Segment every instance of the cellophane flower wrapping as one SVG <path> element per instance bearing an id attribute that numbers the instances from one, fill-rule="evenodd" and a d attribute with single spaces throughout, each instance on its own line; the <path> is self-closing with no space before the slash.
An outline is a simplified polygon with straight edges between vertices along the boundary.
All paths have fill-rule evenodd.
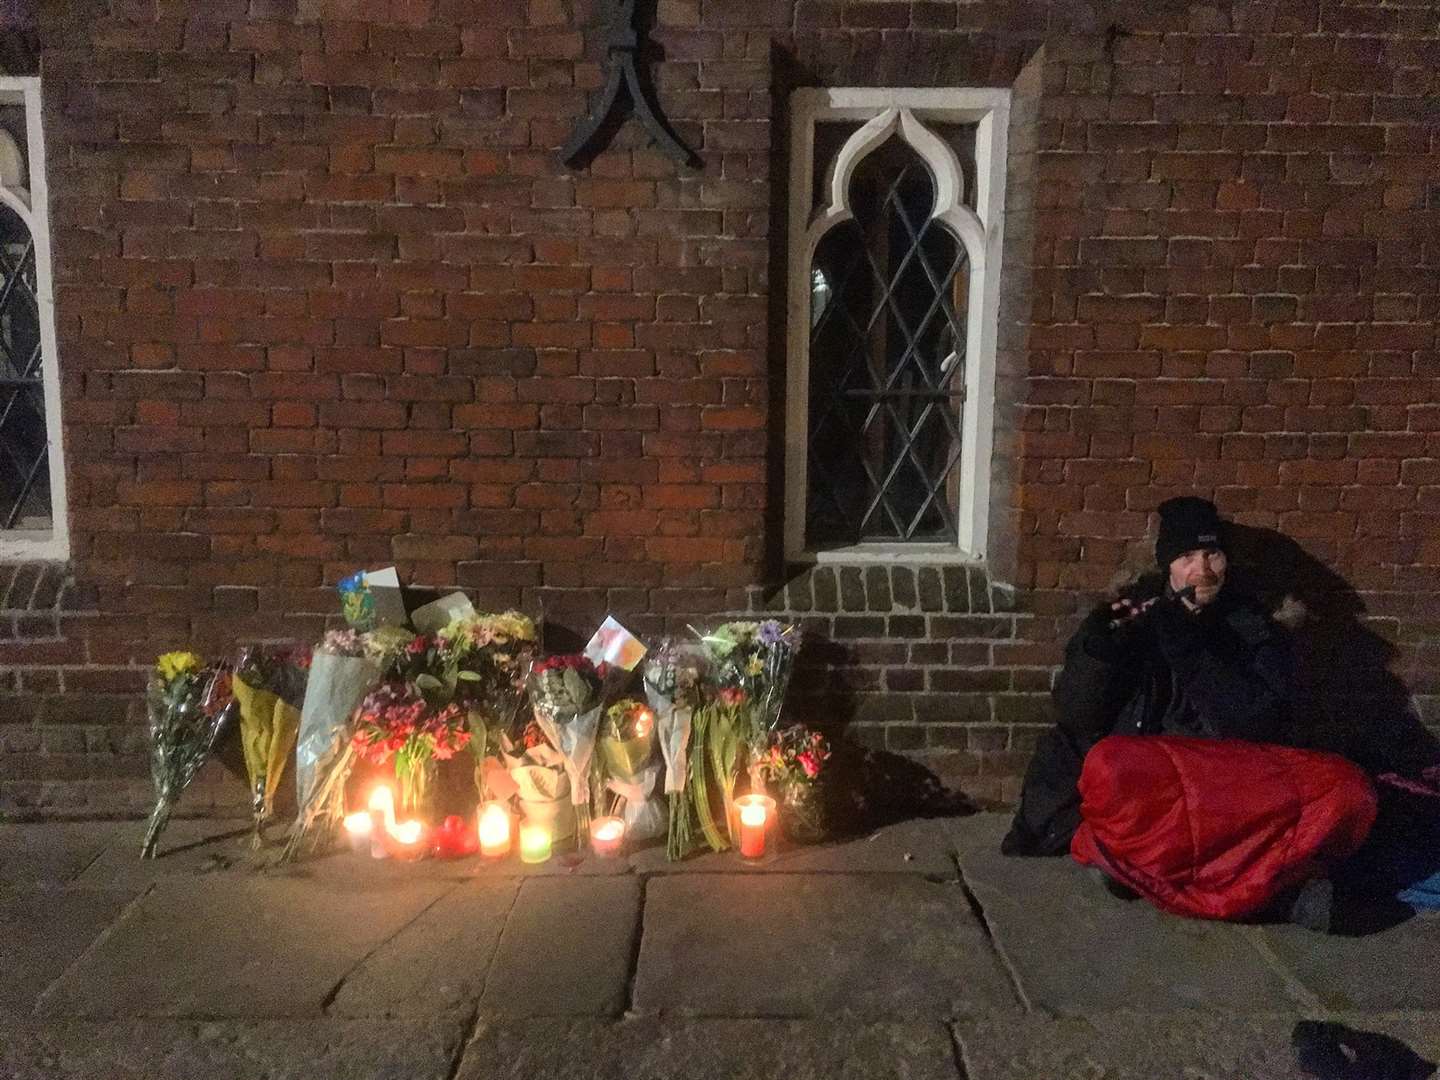
<path id="1" fill-rule="evenodd" d="M 380 665 L 365 655 L 363 636 L 351 630 L 329 632 L 314 650 L 300 716 L 296 753 L 296 772 L 298 801 L 302 815 L 314 799 L 320 782 L 349 742 L 351 720 L 360 702 L 381 679 Z"/>
<path id="2" fill-rule="evenodd" d="M 667 858 L 682 859 L 693 847 L 693 820 L 687 783 L 689 772 L 689 751 L 695 707 L 699 700 L 704 656 L 688 643 L 665 638 L 652 650 L 645 660 L 644 685 L 647 702 L 654 713 L 657 736 L 665 766 L 664 789 L 668 797 Z"/>
<path id="3" fill-rule="evenodd" d="M 367 654 L 366 635 L 349 629 L 328 632 L 314 650 L 301 711 L 296 749 L 298 812 L 283 857 L 286 861 L 298 856 L 301 842 L 308 838 L 318 846 L 329 839 L 343 818 L 345 783 L 353 767 L 352 722 L 361 700 L 378 684 L 382 673 L 379 660 Z"/>
<path id="4" fill-rule="evenodd" d="M 482 800 L 492 796 L 485 777 L 494 771 L 485 767 L 486 758 L 499 759 L 501 736 L 513 743 L 523 730 L 521 707 L 525 693 L 525 680 L 538 648 L 536 626 L 530 618 L 514 610 L 497 614 L 474 613 L 451 621 L 435 635 L 444 653 L 447 676 L 451 673 L 455 699 L 464 707 L 472 736 L 470 747 L 476 760 L 475 779 Z"/>
<path id="5" fill-rule="evenodd" d="M 798 628 L 772 619 L 761 621 L 731 621 L 704 632 L 696 631 L 710 664 L 710 677 L 715 697 L 731 709 L 730 715 L 740 726 L 741 745 L 748 761 L 751 787 L 763 789 L 764 779 L 756 764 L 770 737 L 780 727 L 784 702 L 801 639 Z"/>
<path id="6" fill-rule="evenodd" d="M 603 708 L 600 693 L 604 673 L 583 655 L 549 656 L 534 663 L 527 678 L 527 685 L 536 723 L 554 748 L 562 755 L 570 782 L 572 802 L 582 816 L 587 816 L 590 799 L 589 768 Z"/>
<path id="7" fill-rule="evenodd" d="M 499 760 L 503 763 L 524 820 L 551 825 L 553 840 L 563 840 L 574 834 L 576 824 L 568 772 L 563 755 L 550 744 L 538 725 L 532 721 L 516 739 L 504 734 L 500 736 Z"/>
<path id="8" fill-rule="evenodd" d="M 255 824 L 254 845 L 259 846 L 261 825 L 273 812 L 275 795 L 290 755 L 295 747 L 310 662 L 310 647 L 296 643 L 267 644 L 243 647 L 237 655 L 232 682 L 234 696 L 239 706 L 241 739 L 250 786 Z"/>
<path id="9" fill-rule="evenodd" d="M 626 824 L 627 836 L 635 840 L 645 840 L 665 834 L 669 822 L 665 802 L 654 793 L 661 771 L 660 763 L 654 761 L 655 715 L 652 709 L 638 700 L 626 698 L 613 704 L 606 709 L 598 742 L 598 756 L 604 778 L 604 789 L 612 795 L 610 812 L 618 814 Z"/>
<path id="10" fill-rule="evenodd" d="M 156 805 L 150 817 L 141 850 L 141 858 L 153 858 L 158 851 L 158 843 L 181 794 L 210 755 L 235 710 L 228 671 L 218 666 L 205 666 L 198 655 L 188 652 L 163 653 L 152 671 L 145 692 L 152 778 L 156 791 Z"/>

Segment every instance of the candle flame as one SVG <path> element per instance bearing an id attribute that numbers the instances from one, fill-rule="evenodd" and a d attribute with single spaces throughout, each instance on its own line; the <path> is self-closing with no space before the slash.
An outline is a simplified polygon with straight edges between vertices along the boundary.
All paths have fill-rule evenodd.
<path id="1" fill-rule="evenodd" d="M 654 720 L 654 713 L 647 709 L 639 712 L 636 717 L 635 724 L 635 729 L 636 737 L 641 738 L 648 736 L 652 729 Z"/>
<path id="2" fill-rule="evenodd" d="M 392 838 L 398 843 L 405 845 L 414 845 L 420 841 L 423 829 L 422 823 L 417 820 L 412 820 L 401 823 L 387 823 L 387 830 Z"/>
<path id="3" fill-rule="evenodd" d="M 596 839 L 603 841 L 617 840 L 622 836 L 624 829 L 623 822 L 618 819 L 612 818 L 596 822 L 594 828 L 594 835 Z"/>
<path id="4" fill-rule="evenodd" d="M 393 794 L 388 786 L 380 784 L 372 791 L 368 803 L 369 810 L 373 813 L 382 812 L 386 828 L 392 831 L 395 822 Z"/>
<path id="5" fill-rule="evenodd" d="M 752 803 L 741 806 L 740 811 L 740 818 L 742 825 L 753 827 L 763 826 L 766 821 L 766 809 L 764 805 L 759 803 Z"/>
<path id="6" fill-rule="evenodd" d="M 497 804 L 489 804 L 480 817 L 478 833 L 482 845 L 494 847 L 504 843 L 508 839 L 510 831 L 510 817 L 503 807 Z"/>

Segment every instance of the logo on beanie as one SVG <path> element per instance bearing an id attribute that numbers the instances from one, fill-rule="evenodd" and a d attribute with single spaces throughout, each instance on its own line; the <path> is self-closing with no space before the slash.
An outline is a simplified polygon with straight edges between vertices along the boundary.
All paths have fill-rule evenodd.
<path id="1" fill-rule="evenodd" d="M 1214 543 L 1218 542 L 1218 535 L 1214 534 L 1201 534 L 1196 537 L 1197 542 L 1202 543 Z"/>

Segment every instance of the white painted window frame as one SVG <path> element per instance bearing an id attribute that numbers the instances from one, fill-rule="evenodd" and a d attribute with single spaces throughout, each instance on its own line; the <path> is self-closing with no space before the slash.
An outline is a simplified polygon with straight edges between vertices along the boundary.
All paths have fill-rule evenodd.
<path id="1" fill-rule="evenodd" d="M 995 369 L 1010 98 L 1009 89 L 805 88 L 792 93 L 788 265 L 785 553 L 790 562 L 979 562 L 985 559 L 992 457 Z M 931 218 L 943 221 L 966 248 L 970 270 L 960 476 L 957 543 L 863 543 L 836 549 L 806 550 L 805 535 L 808 486 L 809 364 L 812 260 L 822 236 L 853 216 L 847 205 L 849 183 L 860 161 L 894 134 L 902 138 L 927 162 L 937 182 L 936 206 Z M 840 149 L 827 180 L 828 206 L 812 214 L 815 168 L 813 135 L 817 121 L 858 120 L 865 124 Z M 976 124 L 976 211 L 963 204 L 963 173 L 952 149 L 925 126 L 926 121 Z"/>
<path id="2" fill-rule="evenodd" d="M 0 76 L 0 101 L 24 106 L 28 189 L 0 187 L 0 201 L 20 216 L 30 231 L 35 247 L 39 329 L 41 337 L 43 386 L 51 502 L 51 528 L 47 530 L 0 530 L 0 561 L 34 560 L 63 561 L 70 557 L 70 544 L 57 342 L 55 324 L 52 252 L 48 208 L 49 204 L 42 114 L 41 79 L 35 76 L 13 77 Z"/>

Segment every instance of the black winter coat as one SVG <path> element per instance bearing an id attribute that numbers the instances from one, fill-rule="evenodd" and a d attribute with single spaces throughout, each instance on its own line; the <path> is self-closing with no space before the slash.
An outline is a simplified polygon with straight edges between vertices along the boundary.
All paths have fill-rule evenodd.
<path id="1" fill-rule="evenodd" d="M 1294 680 L 1291 637 L 1252 597 L 1226 586 L 1214 603 L 1192 614 L 1177 599 L 1163 595 L 1163 579 L 1151 577 L 1124 594 L 1135 602 L 1159 598 L 1147 612 L 1118 629 L 1110 626 L 1115 616 L 1107 602 L 1088 615 L 1067 645 L 1065 663 L 1052 694 L 1058 717 L 1056 726 L 1039 739 L 1025 779 L 1020 807 L 1001 851 L 1011 855 L 1057 855 L 1066 853 L 1081 817 L 1077 783 L 1086 753 L 1107 734 L 1165 734 L 1277 743 L 1285 739 Z"/>

